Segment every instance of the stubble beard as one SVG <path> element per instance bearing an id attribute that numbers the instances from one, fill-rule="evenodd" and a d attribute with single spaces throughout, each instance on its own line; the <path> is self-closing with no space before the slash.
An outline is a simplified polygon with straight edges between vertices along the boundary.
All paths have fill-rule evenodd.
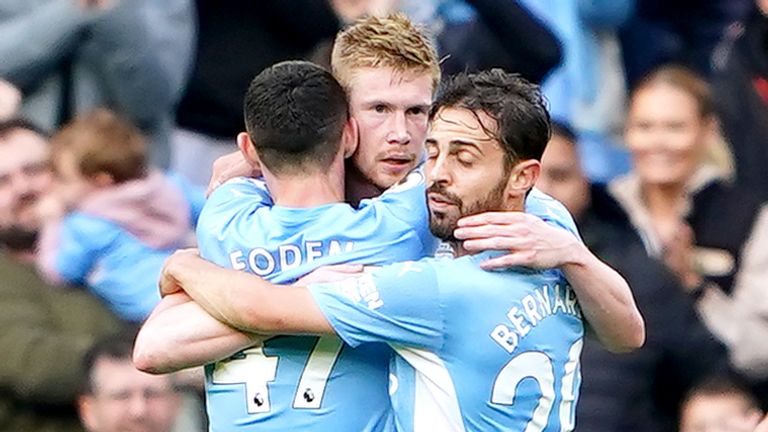
<path id="1" fill-rule="evenodd" d="M 454 244 L 458 244 L 459 240 L 455 237 L 454 232 L 457 227 L 458 220 L 464 217 L 491 211 L 498 211 L 502 210 L 504 190 L 506 185 L 506 180 L 502 179 L 483 199 L 474 202 L 466 206 L 461 198 L 447 191 L 444 187 L 433 184 L 427 188 L 427 193 L 437 193 L 452 201 L 457 211 L 452 211 L 444 213 L 438 213 L 434 212 L 430 209 L 429 213 L 430 221 L 429 219 L 430 230 L 434 236 L 446 242 Z"/>

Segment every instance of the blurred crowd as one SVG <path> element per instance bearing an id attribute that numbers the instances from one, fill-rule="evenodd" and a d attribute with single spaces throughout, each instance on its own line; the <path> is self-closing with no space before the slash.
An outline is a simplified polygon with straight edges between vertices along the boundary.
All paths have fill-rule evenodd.
<path id="1" fill-rule="evenodd" d="M 2 0 L 0 8 L 0 282 L 0 432 L 67 431 L 112 432 L 136 423 L 156 432 L 205 430 L 196 375 L 154 377 L 138 372 L 130 363 L 131 334 L 159 301 L 156 283 L 163 262 L 174 250 L 194 244 L 194 230 L 214 160 L 235 150 L 234 138 L 243 128 L 242 97 L 250 79 L 265 67 L 282 60 L 303 58 L 328 66 L 333 38 L 342 27 L 362 16 L 402 11 L 429 30 L 442 60 L 443 74 L 500 67 L 543 85 L 554 123 L 538 187 L 562 201 L 574 215 L 586 245 L 628 279 L 647 326 L 646 346 L 630 354 L 610 354 L 589 338 L 582 353 L 582 387 L 575 430 L 588 432 L 751 431 L 768 405 L 768 86 L 768 0 L 267 0 L 258 2 L 243 0 Z"/>

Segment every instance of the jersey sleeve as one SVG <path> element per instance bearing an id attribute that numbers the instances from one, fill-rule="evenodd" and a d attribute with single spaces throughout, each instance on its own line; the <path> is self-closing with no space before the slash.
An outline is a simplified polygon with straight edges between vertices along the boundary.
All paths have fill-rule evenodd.
<path id="1" fill-rule="evenodd" d="M 570 212 L 566 209 L 564 205 L 552 197 L 534 187 L 526 197 L 525 206 L 525 212 L 538 217 L 553 226 L 565 229 L 580 238 L 578 230 Z"/>
<path id="2" fill-rule="evenodd" d="M 372 274 L 367 274 L 362 277 L 334 283 L 312 285 L 309 288 L 317 304 L 340 338 L 353 347 L 363 343 L 376 342 L 395 343 L 427 349 L 437 349 L 443 345 L 445 319 L 435 272 L 432 267 L 423 263 L 413 261 L 383 267 Z"/>
<path id="3" fill-rule="evenodd" d="M 419 166 L 408 174 L 405 178 L 387 190 L 380 196 L 371 200 L 372 204 L 381 210 L 404 222 L 407 226 L 416 231 L 425 249 L 422 256 L 431 256 L 437 248 L 439 241 L 434 237 L 429 229 L 429 214 L 425 196 L 426 184 L 426 178 L 423 171 L 423 166 Z"/>

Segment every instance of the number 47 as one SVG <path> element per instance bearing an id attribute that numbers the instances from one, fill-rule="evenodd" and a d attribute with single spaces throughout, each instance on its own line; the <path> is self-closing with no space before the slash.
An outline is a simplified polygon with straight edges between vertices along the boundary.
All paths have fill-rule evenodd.
<path id="1" fill-rule="evenodd" d="M 261 347 L 244 350 L 243 357 L 220 362 L 216 364 L 211 380 L 215 384 L 233 384 L 245 385 L 246 399 L 248 413 L 253 414 L 270 412 L 271 406 L 269 395 L 268 383 L 274 381 L 277 369 L 278 357 L 265 355 Z M 341 350 L 343 343 L 336 337 L 320 337 L 314 347 L 302 372 L 294 398 L 293 407 L 299 409 L 313 409 L 321 406 L 325 388 L 332 369 Z"/>

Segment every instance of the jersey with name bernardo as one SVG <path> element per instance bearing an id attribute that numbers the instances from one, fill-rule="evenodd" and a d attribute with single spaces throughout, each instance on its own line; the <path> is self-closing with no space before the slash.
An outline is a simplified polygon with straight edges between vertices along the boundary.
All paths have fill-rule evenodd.
<path id="1" fill-rule="evenodd" d="M 289 208 L 273 205 L 263 181 L 248 179 L 235 179 L 217 189 L 211 196 L 202 213 L 197 230 L 201 255 L 219 265 L 254 273 L 276 283 L 289 283 L 322 265 L 352 262 L 370 265 L 381 265 L 430 255 L 437 244 L 427 228 L 423 180 L 421 172 L 413 172 L 406 181 L 373 200 L 364 200 L 357 210 L 343 203 L 325 205 L 314 208 Z M 392 428 L 391 408 L 387 392 L 388 366 L 392 350 L 382 343 L 356 348 L 345 346 L 337 337 L 272 337 L 260 348 L 248 349 L 227 360 L 206 366 L 206 390 L 210 428 L 211 432 L 251 431 L 322 430 L 345 431 L 382 431 Z"/>
<path id="2" fill-rule="evenodd" d="M 394 376 L 390 390 L 398 431 L 412 432 L 451 431 L 535 431 L 556 432 L 573 430 L 575 406 L 580 382 L 579 358 L 582 346 L 583 330 L 581 313 L 575 294 L 559 270 L 533 271 L 520 269 L 489 272 L 479 268 L 479 262 L 492 254 L 486 253 L 457 259 L 430 259 L 387 266 L 356 280 L 337 283 L 312 285 L 310 289 L 317 303 L 339 336 L 351 346 L 374 342 L 387 342 L 397 351 L 390 370 Z"/>

